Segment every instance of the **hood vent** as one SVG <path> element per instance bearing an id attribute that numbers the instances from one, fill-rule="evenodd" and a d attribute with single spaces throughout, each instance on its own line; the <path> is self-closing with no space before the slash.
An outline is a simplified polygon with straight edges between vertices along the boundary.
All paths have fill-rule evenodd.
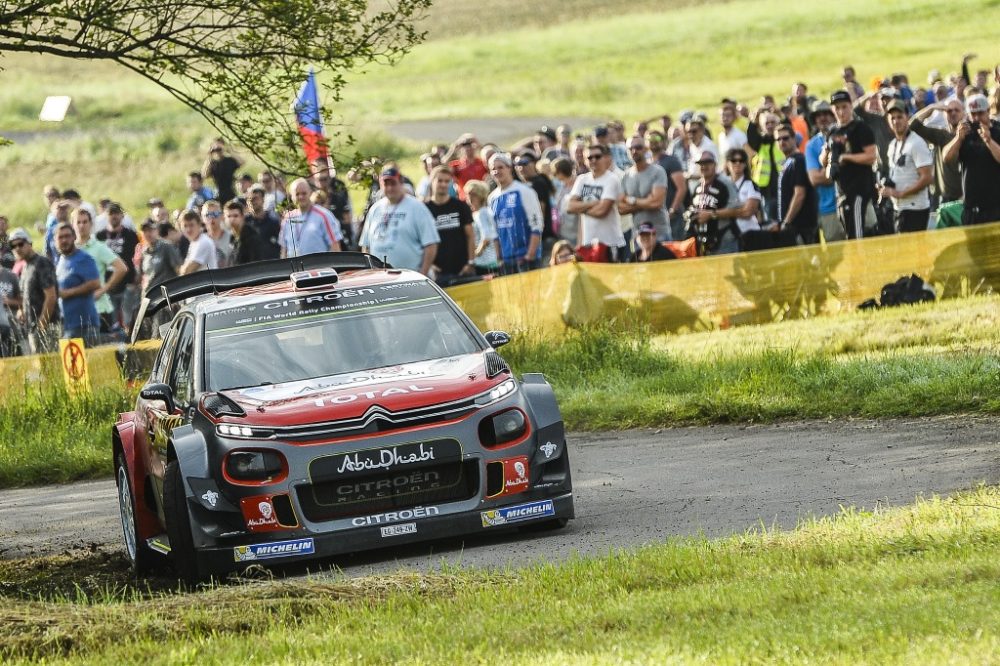
<path id="1" fill-rule="evenodd" d="M 485 363 L 487 378 L 491 379 L 496 376 L 505 372 L 510 374 L 510 368 L 502 357 L 496 351 L 489 351 L 485 353 Z"/>

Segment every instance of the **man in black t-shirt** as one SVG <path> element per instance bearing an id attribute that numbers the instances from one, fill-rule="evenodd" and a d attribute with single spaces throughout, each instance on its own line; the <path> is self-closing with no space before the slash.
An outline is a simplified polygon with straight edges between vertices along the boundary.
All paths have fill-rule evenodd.
<path id="1" fill-rule="evenodd" d="M 446 287 L 462 277 L 475 275 L 474 261 L 475 239 L 472 213 L 468 204 L 450 195 L 453 177 L 448 167 L 441 165 L 431 171 L 431 197 L 425 203 L 434 218 L 440 241 L 434 262 L 435 278 L 439 285 Z"/>
<path id="2" fill-rule="evenodd" d="M 947 163 L 958 161 L 962 168 L 962 178 L 964 197 L 963 225 L 979 224 L 1000 221 L 1000 124 L 990 119 L 988 99 L 983 95 L 975 93 L 965 101 L 969 119 L 957 126 L 955 138 L 944 148 L 943 160 Z"/>
<path id="3" fill-rule="evenodd" d="M 852 239 L 864 237 L 865 220 L 875 192 L 875 180 L 873 168 L 878 158 L 875 137 L 871 129 L 855 116 L 850 96 L 844 89 L 831 94 L 831 102 L 838 124 L 832 131 L 820 155 L 821 164 L 826 168 L 829 176 L 836 184 L 838 199 L 838 214 L 848 237 Z"/>
<path id="4" fill-rule="evenodd" d="M 242 164 L 241 160 L 225 153 L 225 145 L 222 139 L 218 138 L 213 143 L 210 149 L 208 158 L 203 166 L 202 177 L 212 179 L 218 192 L 217 199 L 222 205 L 236 197 L 236 191 L 234 187 L 235 174 Z"/>
<path id="5" fill-rule="evenodd" d="M 688 235 L 699 237 L 700 250 L 707 254 L 721 254 L 738 252 L 739 248 L 737 226 L 734 219 L 737 215 L 738 208 L 731 208 L 729 185 L 718 176 L 716 158 L 713 152 L 705 150 L 696 163 L 702 176 L 694 191 L 690 212 L 693 224 L 689 224 Z"/>
<path id="6" fill-rule="evenodd" d="M 265 208 L 265 198 L 266 190 L 262 185 L 256 184 L 249 189 L 247 200 L 248 207 L 245 217 L 246 224 L 254 229 L 260 242 L 260 255 L 259 259 L 263 260 L 280 258 L 280 251 L 279 238 L 281 223 L 277 215 Z"/>
<path id="7" fill-rule="evenodd" d="M 97 240 L 103 242 L 122 259 L 128 270 L 125 278 L 108 292 L 114 309 L 112 313 L 114 320 L 120 323 L 124 330 L 129 331 L 139 300 L 138 274 L 133 260 L 139 242 L 137 233 L 123 225 L 124 212 L 119 203 L 111 202 L 107 208 L 108 227 L 96 234 Z"/>
<path id="8" fill-rule="evenodd" d="M 21 305 L 17 315 L 27 334 L 29 351 L 33 354 L 41 354 L 55 351 L 58 347 L 58 340 L 60 336 L 60 312 L 58 305 L 57 289 L 58 285 L 54 264 L 46 257 L 34 251 L 30 235 L 23 229 L 17 229 L 11 234 L 10 246 L 19 260 L 23 260 L 24 264 L 20 274 Z"/>
<path id="9" fill-rule="evenodd" d="M 789 124 L 782 124 L 775 130 L 775 140 L 786 159 L 782 162 L 778 185 L 778 231 L 791 239 L 790 245 L 795 245 L 799 238 L 803 244 L 815 242 L 818 223 L 818 198 L 814 187 L 810 181 L 804 155 L 799 152 L 793 127 Z"/>

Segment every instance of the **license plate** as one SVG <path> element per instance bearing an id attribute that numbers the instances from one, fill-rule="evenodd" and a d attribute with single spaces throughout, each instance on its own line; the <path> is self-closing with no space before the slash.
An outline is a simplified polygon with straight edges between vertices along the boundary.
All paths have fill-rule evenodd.
<path id="1" fill-rule="evenodd" d="M 381 529 L 381 535 L 383 538 L 415 533 L 417 532 L 416 523 L 406 523 L 397 525 L 383 526 Z"/>

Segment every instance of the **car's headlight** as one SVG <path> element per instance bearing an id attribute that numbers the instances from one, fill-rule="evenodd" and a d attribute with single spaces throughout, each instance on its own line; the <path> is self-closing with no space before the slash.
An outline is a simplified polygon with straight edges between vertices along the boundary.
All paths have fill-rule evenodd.
<path id="1" fill-rule="evenodd" d="M 215 427 L 217 432 L 220 436 L 248 439 L 267 439 L 273 436 L 273 430 L 267 428 L 263 428 L 229 424 L 221 424 Z"/>
<path id="2" fill-rule="evenodd" d="M 491 389 L 476 397 L 475 401 L 477 405 L 488 405 L 510 395 L 516 391 L 517 385 L 513 379 L 509 379 L 491 388 Z"/>

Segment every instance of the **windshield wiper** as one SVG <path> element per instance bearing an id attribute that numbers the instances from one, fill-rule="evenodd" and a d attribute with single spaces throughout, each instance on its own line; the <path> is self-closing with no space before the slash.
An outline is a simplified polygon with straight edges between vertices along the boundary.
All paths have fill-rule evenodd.
<path id="1" fill-rule="evenodd" d="M 256 384 L 250 384 L 241 386 L 227 387 L 217 390 L 220 391 L 224 391 L 239 390 L 247 388 L 266 386 L 270 386 L 274 385 L 274 382 L 265 382 L 267 381 Z"/>

